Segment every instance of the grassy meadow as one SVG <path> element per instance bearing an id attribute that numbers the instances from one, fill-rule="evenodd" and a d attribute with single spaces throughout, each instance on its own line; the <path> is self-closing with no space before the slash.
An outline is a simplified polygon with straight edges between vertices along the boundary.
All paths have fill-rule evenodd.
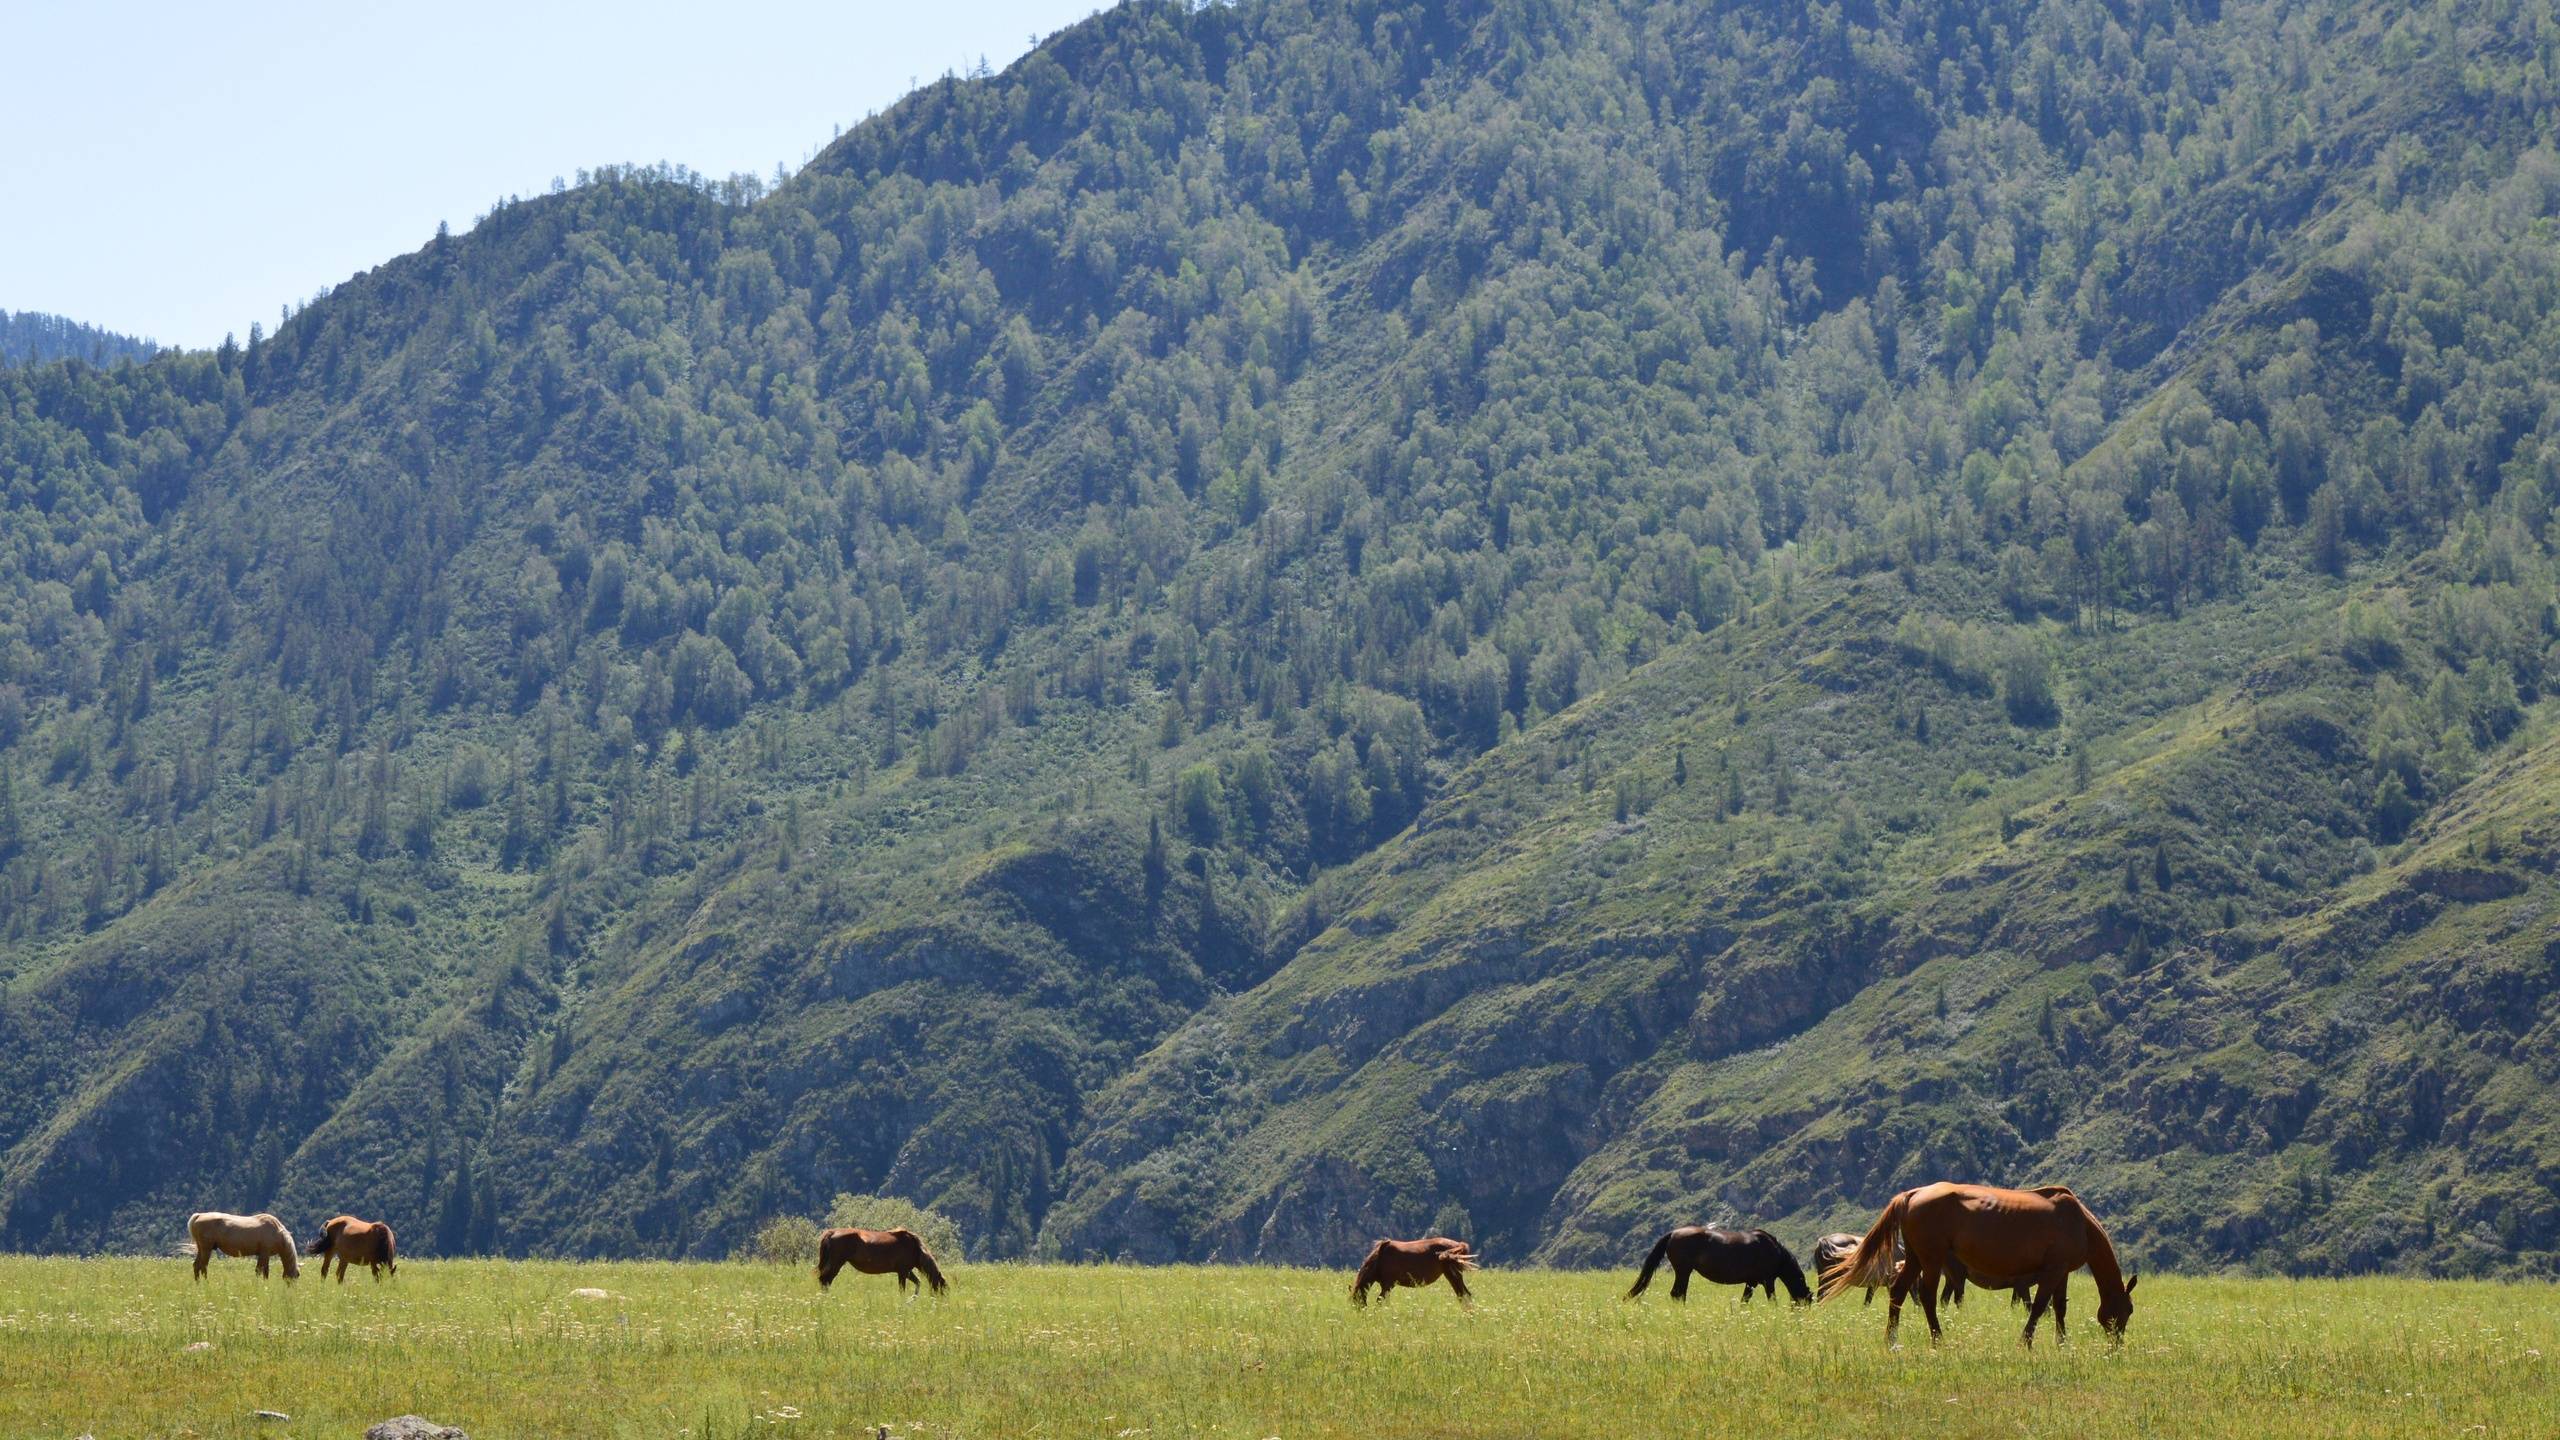
<path id="1" fill-rule="evenodd" d="M 2453 1282 L 2146 1279 L 2129 1344 L 2113 1350 L 2090 1327 L 2095 1301 L 2082 1276 L 2073 1343 L 2022 1351 L 2005 1301 L 1952 1313 L 1945 1343 L 1933 1352 L 1913 1306 L 1900 1352 L 1884 1347 L 1882 1307 L 1741 1305 L 1730 1288 L 1620 1302 L 1627 1274 L 1489 1270 L 1470 1311 L 1436 1288 L 1359 1312 L 1346 1302 L 1347 1274 L 1240 1268 L 955 1267 L 947 1299 L 901 1302 L 888 1280 L 848 1276 L 824 1296 L 806 1272 L 745 1264 L 413 1262 L 393 1281 L 258 1283 L 246 1262 L 220 1260 L 201 1286 L 179 1260 L 0 1258 L 0 1436 L 353 1437 L 372 1421 L 414 1411 L 487 1440 L 571 1436 L 978 1436 L 1618 1436 L 1698 1429 L 1739 1436 L 1879 1434 L 1921 1424 L 1936 1436 L 2549 1435 L 2560 1412 L 2560 1295 L 2548 1286 Z"/>

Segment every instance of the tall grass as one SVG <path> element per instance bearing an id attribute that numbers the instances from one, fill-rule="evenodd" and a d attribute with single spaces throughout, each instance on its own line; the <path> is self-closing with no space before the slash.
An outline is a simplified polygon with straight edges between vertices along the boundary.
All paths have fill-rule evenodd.
<path id="1" fill-rule="evenodd" d="M 947 1300 L 900 1301 L 887 1278 L 849 1277 L 823 1297 L 807 1271 L 740 1265 L 412 1262 L 387 1281 L 258 1283 L 243 1262 L 219 1262 L 200 1286 L 182 1261 L 0 1258 L 0 1435 L 356 1436 L 370 1422 L 413 1410 L 483 1437 L 894 1435 L 940 1437 L 1776 1435 L 2544 1435 L 2560 1414 L 2560 1296 L 2550 1286 L 2408 1281 L 2288 1282 L 2145 1277 L 2129 1344 L 2109 1348 L 2093 1329 L 2094 1298 L 2083 1276 L 2072 1344 L 2020 1349 L 2019 1314 L 1995 1298 L 1949 1313 L 1946 1343 L 1932 1350 L 1914 1306 L 1898 1352 L 1883 1345 L 1884 1306 L 1739 1304 L 1734 1290 L 1705 1286 L 1687 1303 L 1618 1300 L 1626 1274 L 1488 1271 L 1472 1310 L 1435 1288 L 1357 1312 L 1346 1302 L 1347 1272 L 986 1266 L 956 1268 Z"/>

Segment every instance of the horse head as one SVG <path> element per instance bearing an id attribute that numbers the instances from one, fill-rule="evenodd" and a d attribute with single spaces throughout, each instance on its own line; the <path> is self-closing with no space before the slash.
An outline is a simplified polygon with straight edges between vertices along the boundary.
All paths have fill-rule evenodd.
<path id="1" fill-rule="evenodd" d="M 2121 1293 L 2112 1297 L 2102 1296 L 2097 1315 L 2099 1327 L 2114 1340 L 2121 1343 L 2134 1310 L 2132 1293 L 2138 1282 L 2138 1271 L 2129 1276 Z"/>

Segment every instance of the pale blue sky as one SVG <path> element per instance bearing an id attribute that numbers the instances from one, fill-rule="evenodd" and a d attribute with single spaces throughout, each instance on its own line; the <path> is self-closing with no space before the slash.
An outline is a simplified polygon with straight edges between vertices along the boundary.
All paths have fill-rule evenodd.
<path id="1" fill-rule="evenodd" d="M 426 242 L 440 219 L 461 230 L 504 194 L 531 195 L 584 166 L 665 159 L 714 175 L 799 166 L 834 133 L 948 70 L 1011 63 L 1030 43 L 1102 8 L 1098 0 L 938 0 L 920 4 L 755 0 L 693 6 L 658 0 L 576 7 L 466 0 L 429 7 L 173 0 L 0 0 L 0 308 L 40 310 L 170 343 L 206 346 L 261 319 L 272 329 L 279 307 Z"/>

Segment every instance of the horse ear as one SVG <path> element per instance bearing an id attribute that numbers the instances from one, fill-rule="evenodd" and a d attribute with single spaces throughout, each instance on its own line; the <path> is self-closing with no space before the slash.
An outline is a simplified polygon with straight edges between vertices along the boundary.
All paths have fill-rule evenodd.
<path id="1" fill-rule="evenodd" d="M 2128 1295 L 2138 1286 L 2139 1276 L 2138 1271 L 2132 1274 L 2127 1283 L 2126 1288 Z"/>

